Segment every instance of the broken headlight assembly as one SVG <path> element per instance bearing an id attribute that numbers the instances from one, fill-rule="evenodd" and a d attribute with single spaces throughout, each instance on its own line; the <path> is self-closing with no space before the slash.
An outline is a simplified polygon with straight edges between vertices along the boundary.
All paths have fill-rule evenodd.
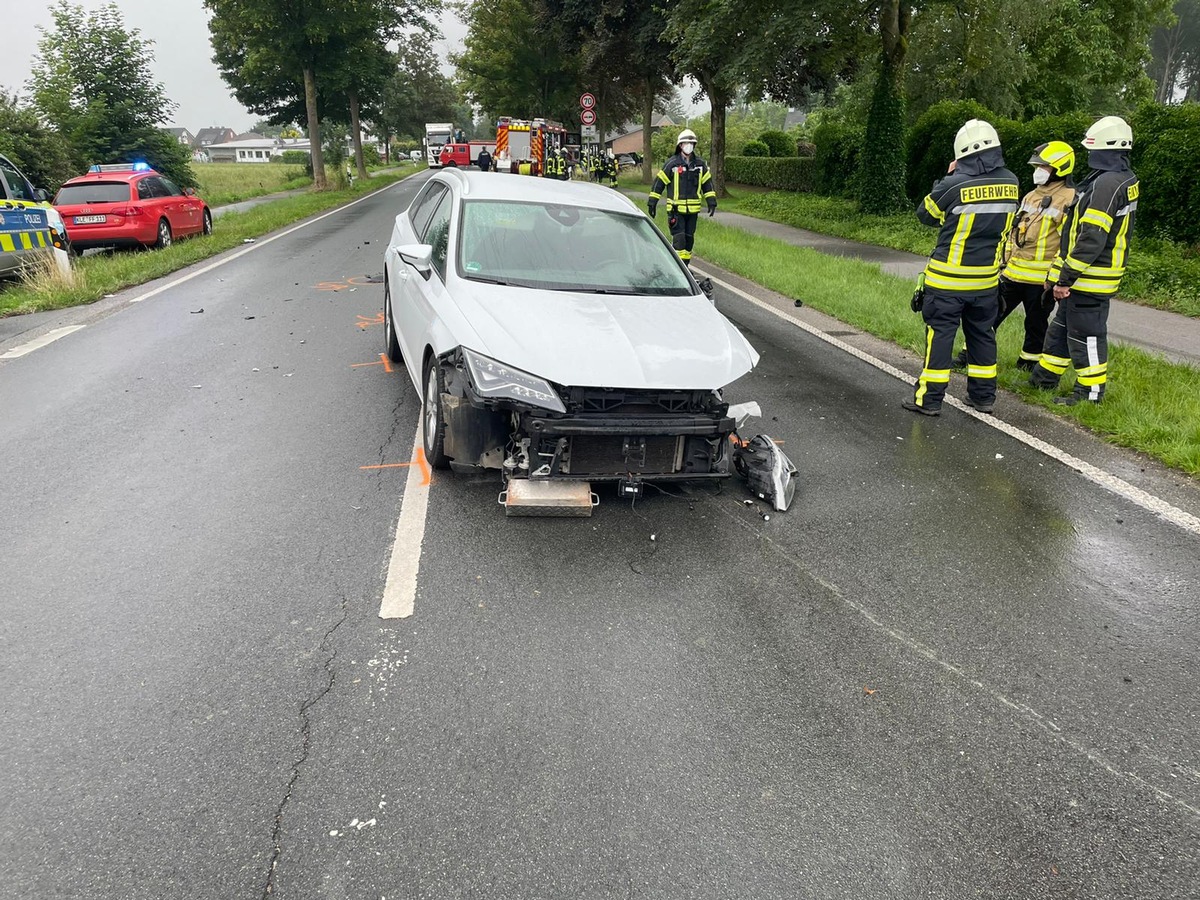
<path id="1" fill-rule="evenodd" d="M 463 347 L 462 354 L 474 389 L 479 398 L 511 400 L 559 413 L 565 413 L 565 406 L 553 387 L 544 379 L 502 363 Z"/>

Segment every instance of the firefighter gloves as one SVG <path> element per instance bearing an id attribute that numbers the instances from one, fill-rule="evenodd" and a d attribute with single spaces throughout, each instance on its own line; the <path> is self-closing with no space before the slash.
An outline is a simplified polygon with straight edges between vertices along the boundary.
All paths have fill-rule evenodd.
<path id="1" fill-rule="evenodd" d="M 648 212 L 651 217 L 654 218 L 656 217 L 657 209 L 657 199 L 651 198 L 648 202 Z"/>

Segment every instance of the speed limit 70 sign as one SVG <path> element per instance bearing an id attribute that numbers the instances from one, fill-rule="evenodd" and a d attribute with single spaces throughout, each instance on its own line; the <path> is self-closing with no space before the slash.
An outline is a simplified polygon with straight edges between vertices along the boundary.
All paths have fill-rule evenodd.
<path id="1" fill-rule="evenodd" d="M 597 118 L 596 112 L 593 109 L 587 108 L 581 112 L 580 117 L 581 124 L 590 126 L 595 125 Z"/>
<path id="2" fill-rule="evenodd" d="M 596 105 L 596 99 L 594 95 L 588 92 L 584 92 L 581 96 L 579 101 L 580 105 L 583 110 L 592 110 Z"/>

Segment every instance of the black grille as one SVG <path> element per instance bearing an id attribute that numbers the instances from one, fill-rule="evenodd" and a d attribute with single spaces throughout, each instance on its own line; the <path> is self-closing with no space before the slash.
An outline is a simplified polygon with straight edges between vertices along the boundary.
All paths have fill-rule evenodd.
<path id="1" fill-rule="evenodd" d="M 715 413 L 723 415 L 726 407 L 711 391 L 661 391 L 594 388 L 569 388 L 566 393 L 566 404 L 570 414 L 607 413 L 618 412 L 624 415 L 632 414 L 681 413 Z"/>
<path id="2" fill-rule="evenodd" d="M 675 472 L 679 438 L 670 436 L 624 437 L 611 435 L 577 436 L 571 437 L 570 452 L 570 474 L 575 475 L 668 474 Z"/>

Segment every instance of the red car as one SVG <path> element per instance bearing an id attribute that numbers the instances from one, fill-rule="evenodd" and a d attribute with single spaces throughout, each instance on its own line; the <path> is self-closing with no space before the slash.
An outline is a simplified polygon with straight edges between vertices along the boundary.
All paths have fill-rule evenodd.
<path id="1" fill-rule="evenodd" d="M 58 191 L 53 204 L 63 218 L 71 247 L 75 251 L 97 248 L 130 247 L 167 247 L 177 237 L 212 233 L 212 215 L 206 204 L 190 189 L 182 190 L 169 179 L 143 163 L 92 166 L 86 175 L 68 180 Z"/>

